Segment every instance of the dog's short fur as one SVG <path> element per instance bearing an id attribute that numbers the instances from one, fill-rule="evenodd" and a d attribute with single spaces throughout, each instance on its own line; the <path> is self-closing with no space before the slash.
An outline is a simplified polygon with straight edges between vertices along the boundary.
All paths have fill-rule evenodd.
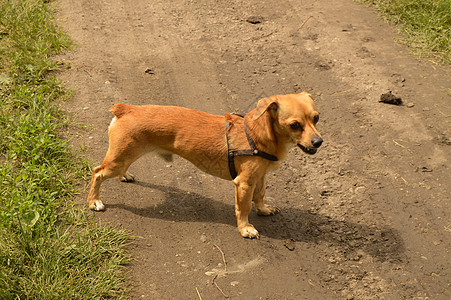
<path id="1" fill-rule="evenodd" d="M 91 187 L 88 198 L 89 207 L 97 211 L 104 210 L 104 205 L 99 198 L 100 185 L 104 180 L 117 176 L 123 181 L 134 181 L 133 176 L 127 171 L 130 165 L 140 157 L 149 152 L 154 152 L 170 162 L 173 154 L 183 157 L 205 172 L 224 179 L 232 180 L 228 165 L 228 153 L 225 129 L 226 122 L 232 123 L 228 133 L 230 149 L 250 149 L 244 130 L 243 122 L 245 118 L 249 134 L 255 142 L 258 149 L 278 157 L 279 161 L 270 161 L 258 156 L 239 156 L 235 158 L 235 164 L 238 175 L 233 181 L 236 194 L 236 213 L 238 229 L 243 237 L 255 238 L 259 236 L 258 232 L 248 220 L 248 216 L 252 208 L 252 200 L 259 215 L 272 215 L 280 210 L 264 203 L 265 187 L 265 176 L 267 171 L 278 168 L 281 160 L 285 159 L 290 146 L 297 145 L 307 154 L 314 154 L 323 141 L 315 127 L 319 117 L 310 94 L 302 93 L 289 95 L 280 95 L 262 99 L 258 103 L 257 107 L 247 114 L 244 118 L 228 114 L 221 116 L 181 107 L 146 105 L 139 106 L 115 104 L 110 111 L 115 115 L 109 127 L 109 148 L 103 163 L 93 170 Z"/>

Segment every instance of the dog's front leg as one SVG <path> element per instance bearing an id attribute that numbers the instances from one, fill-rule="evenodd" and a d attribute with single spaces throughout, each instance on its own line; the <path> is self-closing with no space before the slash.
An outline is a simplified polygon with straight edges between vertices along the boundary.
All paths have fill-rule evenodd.
<path id="1" fill-rule="evenodd" d="M 274 206 L 268 205 L 264 203 L 264 198 L 266 190 L 266 176 L 263 176 L 257 184 L 253 194 L 253 199 L 256 210 L 258 215 L 266 216 L 273 215 L 279 212 L 280 210 L 279 208 Z"/>
<path id="2" fill-rule="evenodd" d="M 237 223 L 238 229 L 243 237 L 252 238 L 259 238 L 259 234 L 252 224 L 250 224 L 248 220 L 248 216 L 252 208 L 252 199 L 255 188 L 255 184 L 246 181 L 238 180 L 234 181 L 235 185 L 236 197 L 236 211 Z"/>

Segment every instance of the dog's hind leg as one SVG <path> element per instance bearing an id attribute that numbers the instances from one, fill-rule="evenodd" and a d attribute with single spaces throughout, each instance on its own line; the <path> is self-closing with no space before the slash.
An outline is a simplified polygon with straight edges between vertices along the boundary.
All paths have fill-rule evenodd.
<path id="1" fill-rule="evenodd" d="M 105 207 L 99 197 L 100 191 L 100 187 L 103 181 L 113 177 L 117 176 L 121 173 L 120 170 L 113 168 L 104 162 L 99 166 L 94 168 L 93 171 L 90 191 L 88 196 L 88 200 L 89 208 L 96 211 L 101 211 L 105 209 Z"/>
<path id="2" fill-rule="evenodd" d="M 101 211 L 105 209 L 104 205 L 99 197 L 101 183 L 109 178 L 118 177 L 127 181 L 133 181 L 134 177 L 127 171 L 129 167 L 139 156 L 135 151 L 130 151 L 127 146 L 119 151 L 112 151 L 110 147 L 101 165 L 93 169 L 90 192 L 89 191 L 88 200 L 89 208 L 97 211 Z"/>
<path id="3" fill-rule="evenodd" d="M 264 198 L 266 190 L 266 176 L 263 176 L 257 184 L 255 190 L 254 189 L 253 199 L 256 210 L 258 215 L 266 216 L 273 215 L 279 212 L 280 210 L 279 208 L 269 205 L 265 204 L 264 202 Z"/>

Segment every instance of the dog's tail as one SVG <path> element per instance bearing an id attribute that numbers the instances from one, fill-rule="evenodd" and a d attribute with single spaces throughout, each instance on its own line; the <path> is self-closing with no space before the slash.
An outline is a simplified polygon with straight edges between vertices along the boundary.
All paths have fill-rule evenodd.
<path id="1" fill-rule="evenodd" d="M 124 115 L 130 110 L 128 105 L 121 103 L 117 103 L 119 104 L 115 104 L 110 110 L 116 117 L 117 118 L 119 118 Z"/>

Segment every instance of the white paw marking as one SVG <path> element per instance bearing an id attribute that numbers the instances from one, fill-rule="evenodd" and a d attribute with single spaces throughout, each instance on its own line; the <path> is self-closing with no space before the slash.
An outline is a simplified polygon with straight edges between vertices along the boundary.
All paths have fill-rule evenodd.
<path id="1" fill-rule="evenodd" d="M 252 226 L 254 225 L 247 225 L 247 226 L 243 228 L 240 232 L 242 236 L 242 237 L 251 238 L 259 238 L 259 234 L 257 230 Z"/>
<path id="2" fill-rule="evenodd" d="M 101 200 L 97 200 L 90 205 L 90 209 L 94 210 L 95 211 L 101 211 L 105 210 L 105 207 Z"/>

